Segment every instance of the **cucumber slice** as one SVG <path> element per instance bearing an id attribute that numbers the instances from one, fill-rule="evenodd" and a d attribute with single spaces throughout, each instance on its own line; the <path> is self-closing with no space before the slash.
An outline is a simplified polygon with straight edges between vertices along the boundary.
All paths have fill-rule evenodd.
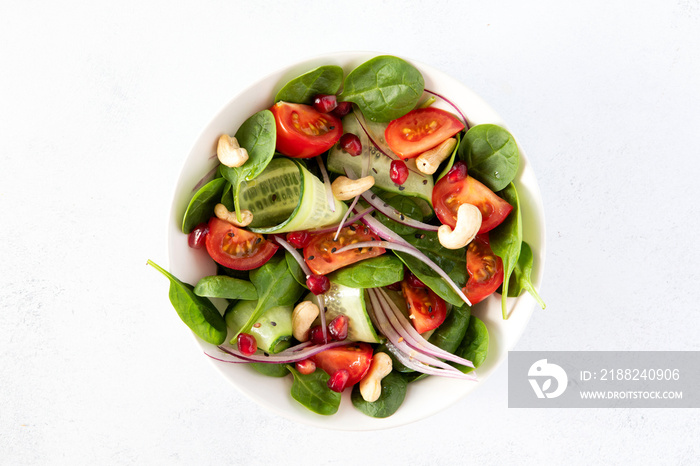
<path id="1" fill-rule="evenodd" d="M 324 295 L 325 305 L 327 309 L 326 314 L 326 321 L 329 322 L 337 316 L 342 314 L 348 316 L 348 341 L 359 341 L 371 343 L 380 343 L 380 339 L 373 327 L 365 306 L 365 290 L 358 288 L 351 288 L 331 282 L 331 287 Z M 318 301 L 315 295 L 309 293 L 305 299 L 313 302 L 318 306 Z M 320 322 L 320 316 L 313 324 L 317 326 Z"/>
<path id="2" fill-rule="evenodd" d="M 340 222 L 348 207 L 342 202 L 335 199 L 335 213 L 329 209 L 325 186 L 322 181 L 312 174 L 299 162 L 284 158 L 272 160 L 261 175 L 241 186 L 240 197 L 241 208 L 250 210 L 253 214 L 253 221 L 249 227 L 251 231 L 264 234 L 280 233 L 318 228 Z"/>
<path id="3" fill-rule="evenodd" d="M 277 306 L 266 311 L 250 330 L 250 334 L 255 336 L 259 350 L 269 353 L 277 353 L 289 347 L 292 339 L 292 318 L 293 306 Z M 234 334 L 238 332 L 252 314 L 257 304 L 257 300 L 242 300 L 232 304 L 228 307 L 224 316 L 227 326 Z"/>
<path id="4" fill-rule="evenodd" d="M 251 228 L 270 227 L 281 223 L 287 220 L 297 207 L 301 194 L 301 176 L 298 168 L 294 162 L 288 159 L 279 158 L 272 160 L 261 174 L 253 180 L 243 182 L 239 194 L 241 208 L 250 210 L 253 214 L 253 220 L 250 225 Z"/>
<path id="5" fill-rule="evenodd" d="M 389 173 L 392 159 L 384 155 L 371 144 L 368 137 L 360 125 L 356 116 L 351 113 L 343 119 L 344 132 L 356 134 L 361 140 L 363 151 L 363 156 L 352 156 L 340 149 L 337 144 L 330 150 L 327 163 L 328 169 L 333 172 L 345 175 L 345 167 L 352 169 L 358 177 L 361 173 L 364 155 L 368 153 L 372 157 L 370 174 L 375 178 L 375 186 L 387 191 L 423 199 L 432 207 L 433 177 L 421 174 L 417 169 L 415 159 L 410 159 L 406 161 L 409 171 L 409 176 L 405 183 L 400 186 L 391 181 Z"/>

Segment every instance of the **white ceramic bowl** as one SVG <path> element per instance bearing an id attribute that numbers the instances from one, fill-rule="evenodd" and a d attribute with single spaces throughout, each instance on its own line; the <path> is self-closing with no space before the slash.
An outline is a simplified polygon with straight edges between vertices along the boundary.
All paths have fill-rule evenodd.
<path id="1" fill-rule="evenodd" d="M 389 428 L 422 419 L 448 407 L 467 395 L 493 373 L 517 342 L 524 330 L 536 304 L 529 294 L 525 293 L 517 298 L 509 298 L 510 319 L 501 319 L 500 296 L 492 296 L 475 307 L 473 312 L 487 324 L 490 336 L 490 345 L 487 359 L 477 372 L 479 382 L 432 377 L 410 384 L 404 403 L 393 416 L 383 419 L 367 417 L 352 406 L 348 389 L 344 393 L 338 413 L 332 416 L 321 416 L 307 410 L 290 397 L 291 377 L 275 378 L 264 376 L 244 365 L 221 363 L 202 356 L 209 361 L 241 392 L 259 404 L 289 419 L 319 427 L 344 430 L 369 430 Z M 342 66 L 347 73 L 358 65 L 380 53 L 355 52 L 334 54 L 307 60 L 280 70 L 254 83 L 231 100 L 213 119 L 198 138 L 185 161 L 175 191 L 168 228 L 170 271 L 183 281 L 194 284 L 202 277 L 215 273 L 216 266 L 205 251 L 189 249 L 186 237 L 180 230 L 182 216 L 198 182 L 217 165 L 216 144 L 221 133 L 234 134 L 243 121 L 257 111 L 271 106 L 276 92 L 290 79 L 318 66 L 332 64 Z M 535 263 L 532 279 L 536 287 L 540 286 L 544 269 L 545 249 L 545 222 L 539 187 L 522 146 L 520 168 L 515 181 L 520 196 L 523 219 L 523 237 L 532 247 Z M 472 91 L 456 80 L 429 66 L 409 60 L 423 73 L 426 88 L 444 96 L 457 105 L 466 116 L 470 124 L 492 123 L 507 126 L 497 113 Z M 211 351 L 214 347 L 194 337 L 202 348 Z"/>

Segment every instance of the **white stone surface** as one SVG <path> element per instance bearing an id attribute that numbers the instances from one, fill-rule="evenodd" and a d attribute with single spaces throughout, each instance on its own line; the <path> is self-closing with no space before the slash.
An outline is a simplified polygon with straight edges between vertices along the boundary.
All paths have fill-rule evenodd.
<path id="1" fill-rule="evenodd" d="M 475 90 L 504 117 L 529 155 L 543 191 L 549 237 L 545 281 L 541 293 L 549 307 L 535 312 L 518 350 L 698 350 L 698 308 L 700 200 L 700 6 L 697 1 L 434 1 L 277 2 L 273 1 L 123 2 L 1 2 L 0 7 L 0 443 L 0 464 L 274 464 L 314 458 L 313 464 L 488 464 L 693 463 L 700 458 L 698 410 L 520 410 L 507 408 L 507 371 L 504 367 L 471 396 L 450 409 L 410 426 L 372 433 L 344 433 L 301 426 L 277 417 L 245 399 L 211 368 L 169 306 L 165 281 L 144 264 L 147 258 L 166 263 L 165 226 L 172 191 L 181 163 L 200 130 L 222 105 L 249 82 L 298 59 L 339 50 L 373 50 L 409 57 L 442 69 Z"/>

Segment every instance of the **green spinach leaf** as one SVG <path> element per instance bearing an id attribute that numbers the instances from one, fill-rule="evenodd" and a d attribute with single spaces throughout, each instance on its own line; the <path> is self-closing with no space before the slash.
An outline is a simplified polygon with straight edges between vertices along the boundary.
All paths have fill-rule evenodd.
<path id="1" fill-rule="evenodd" d="M 302 374 L 288 364 L 287 368 L 293 375 L 294 379 L 291 390 L 291 397 L 311 411 L 323 415 L 331 415 L 336 413 L 339 407 L 341 399 L 341 394 L 330 389 L 327 384 L 330 377 L 324 371 L 319 369 L 312 373 L 307 375 Z"/>
<path id="2" fill-rule="evenodd" d="M 399 58 L 391 56 L 378 56 L 362 64 L 356 68 L 346 77 L 343 90 L 339 97 L 339 101 L 349 101 L 357 104 L 365 117 L 372 121 L 387 122 L 405 115 L 415 107 L 424 92 L 424 80 L 422 75 L 414 66 Z"/>
<path id="3" fill-rule="evenodd" d="M 285 258 L 289 271 L 298 283 L 305 288 L 307 288 L 306 281 L 306 276 L 304 272 L 301 268 L 299 264 L 289 252 L 285 250 Z"/>
<path id="4" fill-rule="evenodd" d="M 529 244 L 523 241 L 521 245 L 520 254 L 513 272 L 508 288 L 508 297 L 518 297 L 526 289 L 536 300 L 542 309 L 546 309 L 546 305 L 534 287 L 531 281 L 531 276 L 533 265 L 533 254 Z"/>
<path id="5" fill-rule="evenodd" d="M 446 272 L 454 282 L 463 287 L 467 280 L 466 263 L 466 248 L 451 250 L 445 248 L 440 244 L 436 232 L 423 231 L 415 234 L 402 236 L 405 240 L 420 250 Z M 404 263 L 414 275 L 415 275 L 436 293 L 446 301 L 456 306 L 460 306 L 464 303 L 457 293 L 449 286 L 447 282 L 423 262 L 405 253 L 393 251 Z"/>
<path id="6" fill-rule="evenodd" d="M 387 286 L 397 282 L 403 279 L 404 271 L 403 263 L 396 257 L 390 254 L 385 254 L 380 256 L 364 260 L 344 267 L 328 276 L 331 282 L 353 288 L 370 288 Z"/>
<path id="7" fill-rule="evenodd" d="M 522 225 L 518 194 L 514 185 L 511 182 L 506 188 L 498 193 L 499 196 L 511 205 L 513 209 L 503 222 L 488 234 L 491 248 L 494 253 L 502 259 L 504 274 L 503 290 L 509 290 L 509 280 L 518 260 L 521 248 L 522 236 Z M 507 319 L 507 291 L 502 294 L 502 311 L 503 319 Z"/>
<path id="8" fill-rule="evenodd" d="M 476 317 L 472 315 L 464 338 L 455 352 L 455 354 L 474 363 L 474 368 L 479 368 L 486 358 L 488 353 L 489 339 L 488 329 L 482 321 Z M 467 373 L 475 369 L 458 364 L 452 364 L 462 372 Z"/>
<path id="9" fill-rule="evenodd" d="M 272 377 L 283 377 L 289 374 L 286 364 L 260 363 L 250 363 L 251 367 L 258 372 L 264 375 Z"/>
<path id="10" fill-rule="evenodd" d="M 429 342 L 442 349 L 451 353 L 454 353 L 464 338 L 469 324 L 471 313 L 471 307 L 464 303 L 460 306 L 454 306 L 444 322 L 440 325 L 430 337 Z"/>
<path id="11" fill-rule="evenodd" d="M 356 409 L 369 416 L 377 418 L 385 418 L 390 416 L 395 413 L 403 402 L 407 391 L 407 382 L 401 374 L 393 371 L 381 380 L 381 396 L 374 402 L 366 402 L 360 393 L 359 384 L 356 384 L 353 388 L 351 396 L 351 400 Z"/>
<path id="12" fill-rule="evenodd" d="M 332 95 L 337 93 L 342 83 L 344 73 L 342 68 L 338 66 L 329 65 L 319 67 L 295 78 L 288 82 L 277 94 L 275 98 L 275 102 L 281 101 L 305 104 L 311 104 L 317 94 L 325 94 Z"/>
<path id="13" fill-rule="evenodd" d="M 235 211 L 235 205 L 233 195 L 233 188 L 230 182 L 227 179 L 221 197 L 221 203 L 226 206 L 227 210 L 231 211 Z M 225 167 L 224 165 L 220 165 L 221 167 Z"/>
<path id="14" fill-rule="evenodd" d="M 461 143 L 461 133 L 456 134 L 457 143 L 453 151 L 450 158 L 446 161 L 443 169 L 440 173 L 436 179 L 436 182 L 445 176 L 450 171 L 454 164 L 456 156 L 459 150 Z"/>
<path id="15" fill-rule="evenodd" d="M 197 284 L 194 289 L 194 293 L 201 297 L 232 299 L 253 300 L 257 300 L 257 293 L 254 285 L 248 281 L 230 277 L 223 275 L 215 275 L 202 278 Z"/>
<path id="16" fill-rule="evenodd" d="M 245 324 L 230 342 L 234 344 L 238 334 L 242 332 L 248 332 L 253 324 L 257 321 L 264 312 L 273 307 L 290 305 L 295 303 L 302 294 L 303 289 L 298 283 L 289 270 L 286 259 L 279 257 L 273 257 L 261 267 L 250 272 L 250 278 L 257 291 L 258 297 L 258 301 L 255 309 Z"/>
<path id="17" fill-rule="evenodd" d="M 512 135 L 502 127 L 491 124 L 482 124 L 470 128 L 467 132 L 459 150 L 459 157 L 466 162 L 469 169 L 469 174 L 486 185 L 494 192 L 504 189 L 516 176 L 519 165 L 519 151 L 516 143 Z"/>
<path id="18" fill-rule="evenodd" d="M 246 120 L 236 132 L 235 136 L 240 146 L 247 150 L 249 158 L 241 167 L 233 167 L 221 166 L 221 172 L 224 178 L 229 181 L 234 188 L 234 194 L 233 198 L 235 210 L 238 220 L 241 220 L 239 199 L 241 184 L 245 181 L 249 181 L 255 178 L 265 169 L 275 153 L 276 139 L 276 125 L 274 117 L 271 111 L 265 109 L 255 114 Z"/>
<path id="19" fill-rule="evenodd" d="M 187 208 L 183 218 L 182 229 L 183 233 L 188 234 L 199 224 L 207 222 L 212 215 L 216 204 L 218 203 L 225 186 L 227 183 L 225 179 L 221 178 L 215 178 L 207 183 L 198 190 L 192 198 Z"/>
<path id="20" fill-rule="evenodd" d="M 395 196 L 384 196 L 383 194 L 382 198 L 387 204 L 408 218 L 422 222 L 424 218 L 422 209 L 418 205 L 411 197 L 397 195 Z M 393 231 L 400 235 L 407 235 L 416 233 L 418 230 L 412 227 L 396 222 L 383 214 L 378 212 L 376 215 L 376 219 Z"/>
<path id="21" fill-rule="evenodd" d="M 217 309 L 207 298 L 203 298 L 194 294 L 192 286 L 181 281 L 149 259 L 147 263 L 167 277 L 170 281 L 169 298 L 173 306 L 183 322 L 201 339 L 212 344 L 219 345 L 225 341 L 227 330 L 224 319 Z"/>

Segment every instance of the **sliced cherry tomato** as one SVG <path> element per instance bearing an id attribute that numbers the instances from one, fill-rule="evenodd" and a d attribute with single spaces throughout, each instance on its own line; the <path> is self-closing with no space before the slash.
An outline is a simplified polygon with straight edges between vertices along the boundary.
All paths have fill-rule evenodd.
<path id="1" fill-rule="evenodd" d="M 371 233 L 367 227 L 361 224 L 354 224 L 347 227 L 342 228 L 337 240 L 334 240 L 335 231 L 312 236 L 310 243 L 303 250 L 305 260 L 312 272 L 318 275 L 323 275 L 355 262 L 384 254 L 385 248 L 375 247 L 352 249 L 341 253 L 334 252 L 348 244 L 367 241 L 375 241 L 380 239 Z"/>
<path id="2" fill-rule="evenodd" d="M 436 328 L 442 324 L 446 317 L 446 305 L 445 301 L 434 293 L 430 288 L 424 287 L 423 288 L 411 286 L 407 280 L 402 281 L 402 292 L 408 308 L 411 322 L 418 333 L 423 333 Z"/>
<path id="3" fill-rule="evenodd" d="M 325 350 L 315 355 L 310 358 L 317 366 L 331 376 L 339 370 L 346 369 L 349 373 L 349 377 L 344 387 L 349 387 L 360 381 L 368 371 L 372 360 L 373 350 L 372 346 L 367 343 L 359 342 L 354 342 L 346 345 Z"/>
<path id="4" fill-rule="evenodd" d="M 226 267 L 237 270 L 250 270 L 259 267 L 268 261 L 277 250 L 278 246 L 264 239 L 263 236 L 235 226 L 216 217 L 212 217 L 208 222 L 209 229 L 205 241 L 206 249 L 214 261 Z"/>
<path id="5" fill-rule="evenodd" d="M 475 205 L 482 212 L 482 223 L 478 234 L 486 233 L 500 224 L 512 210 L 512 206 L 492 192 L 489 188 L 470 176 L 457 181 L 451 181 L 449 176 L 440 179 L 433 189 L 432 198 L 433 204 L 436 214 L 441 222 L 454 228 L 456 224 L 456 216 L 459 206 L 464 203 Z"/>
<path id="6" fill-rule="evenodd" d="M 466 256 L 467 266 L 467 270 L 469 277 L 463 291 L 472 304 L 478 303 L 497 290 L 504 280 L 504 275 L 503 266 L 501 258 L 494 254 L 490 246 L 488 234 L 479 234 L 467 247 L 467 252 Z"/>
<path id="7" fill-rule="evenodd" d="M 412 110 L 404 116 L 390 122 L 385 131 L 385 140 L 394 153 L 403 159 L 414 158 L 423 152 L 436 146 L 464 129 L 464 124 L 448 112 L 437 108 L 429 107 Z"/>
<path id="8" fill-rule="evenodd" d="M 292 158 L 308 158 L 316 156 L 328 150 L 339 140 L 343 133 L 342 123 L 340 119 L 330 113 L 320 113 L 311 106 L 302 104 L 295 104 L 279 101 L 270 109 L 275 117 L 277 134 L 276 147 L 279 152 Z"/>

